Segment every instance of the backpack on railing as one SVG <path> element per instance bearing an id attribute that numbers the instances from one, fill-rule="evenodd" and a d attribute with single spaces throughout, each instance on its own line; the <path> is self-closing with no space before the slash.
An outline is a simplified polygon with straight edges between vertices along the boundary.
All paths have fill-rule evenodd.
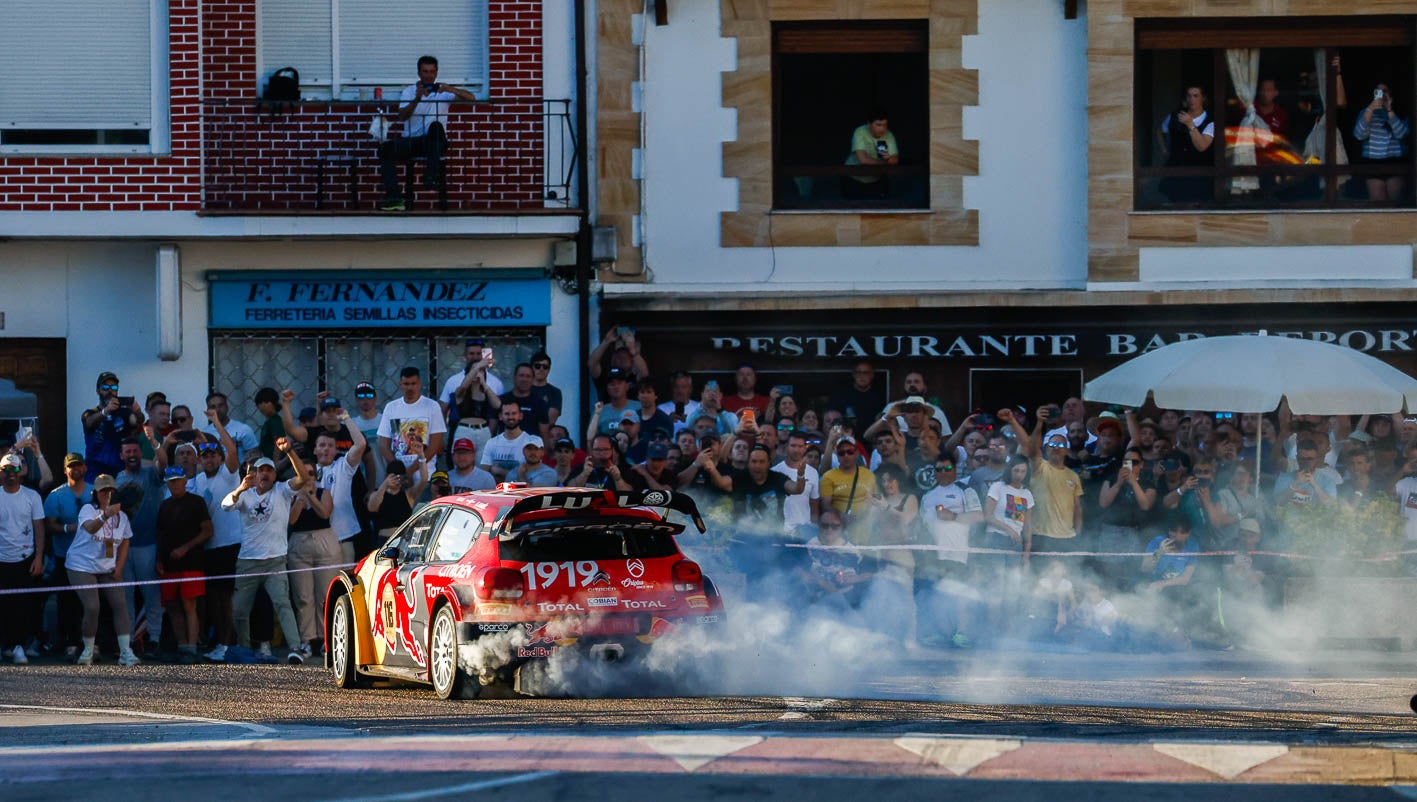
<path id="1" fill-rule="evenodd" d="M 272 116 L 289 111 L 291 106 L 300 100 L 299 83 L 299 71 L 292 67 L 285 67 L 275 71 L 269 78 L 262 96 L 262 103 L 258 103 L 258 114 L 262 105 L 268 107 Z"/>

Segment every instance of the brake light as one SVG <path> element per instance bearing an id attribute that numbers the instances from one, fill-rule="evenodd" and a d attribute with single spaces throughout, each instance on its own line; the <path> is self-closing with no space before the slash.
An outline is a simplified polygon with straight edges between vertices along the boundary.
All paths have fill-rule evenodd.
<path id="1" fill-rule="evenodd" d="M 481 574 L 477 587 L 479 597 L 490 600 L 512 600 L 519 599 L 524 595 L 525 587 L 521 572 L 508 568 L 491 568 L 486 570 Z"/>
<path id="2" fill-rule="evenodd" d="M 686 593 L 698 589 L 702 582 L 702 573 L 699 565 L 693 561 L 683 560 L 673 565 L 671 572 L 673 588 L 676 592 Z"/>

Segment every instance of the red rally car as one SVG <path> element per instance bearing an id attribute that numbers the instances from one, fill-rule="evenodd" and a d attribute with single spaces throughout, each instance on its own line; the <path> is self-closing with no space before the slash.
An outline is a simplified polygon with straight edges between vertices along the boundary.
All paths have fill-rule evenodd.
<path id="1" fill-rule="evenodd" d="M 497 490 L 442 497 L 413 515 L 389 540 L 331 583 L 325 601 L 326 664 L 339 687 L 357 687 L 376 676 L 429 683 L 440 697 L 475 697 L 484 685 L 516 681 L 516 673 L 527 661 L 550 657 L 556 650 L 574 648 L 602 661 L 633 658 L 676 627 L 720 625 L 724 620 L 723 602 L 712 581 L 681 552 L 674 537 L 685 528 L 666 519 L 666 509 L 683 513 L 704 531 L 695 503 L 687 495 L 653 490 L 628 492 L 501 485 Z"/>

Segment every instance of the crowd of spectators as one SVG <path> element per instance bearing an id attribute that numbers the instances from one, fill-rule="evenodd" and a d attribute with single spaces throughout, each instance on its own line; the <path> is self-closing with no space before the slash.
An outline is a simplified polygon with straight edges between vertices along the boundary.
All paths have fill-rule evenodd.
<path id="1" fill-rule="evenodd" d="M 49 649 L 85 665 L 110 649 L 120 661 L 270 659 L 277 625 L 290 663 L 321 654 L 323 591 L 336 571 L 372 550 L 432 498 L 514 482 L 532 486 L 671 490 L 693 494 L 710 525 L 708 535 L 685 542 L 702 563 L 742 582 L 750 596 L 785 600 L 803 614 L 822 613 L 926 646 L 963 648 L 1011 640 L 1065 642 L 1092 649 L 1149 649 L 1245 643 L 1279 602 L 1293 522 L 1334 504 L 1354 513 L 1382 498 L 1401 510 L 1409 540 L 1417 540 L 1417 421 L 1394 415 L 1315 417 L 1153 409 L 1092 408 L 1075 397 L 1037 407 L 971 411 L 955 427 L 919 371 L 907 371 L 900 389 L 883 387 L 875 368 L 863 360 L 829 394 L 797 399 L 788 385 L 762 387 L 752 364 L 737 366 L 731 391 L 678 370 L 657 381 L 629 329 L 609 331 L 587 365 L 600 397 L 579 442 L 561 423 L 562 393 L 548 381 L 552 360 L 543 352 L 507 371 L 511 387 L 503 387 L 492 352 L 479 340 L 468 340 L 463 371 L 443 379 L 441 395 L 429 398 L 418 368 L 403 368 L 392 399 L 370 380 L 352 387 L 352 406 L 325 390 L 303 401 L 289 389 L 263 388 L 247 401 L 254 425 L 235 420 L 227 395 L 211 391 L 199 416 L 159 392 L 129 399 L 111 371 L 97 378 L 95 404 L 81 413 L 86 452 L 67 454 L 56 478 L 29 432 L 0 461 L 0 588 L 40 591 L 0 596 L 0 650 L 16 664 Z"/>

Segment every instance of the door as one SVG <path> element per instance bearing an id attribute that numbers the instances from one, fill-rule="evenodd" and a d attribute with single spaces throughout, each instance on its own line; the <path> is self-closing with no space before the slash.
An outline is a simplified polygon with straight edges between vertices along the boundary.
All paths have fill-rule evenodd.
<path id="1" fill-rule="evenodd" d="M 390 667 L 416 668 L 427 662 L 422 642 L 413 636 L 412 623 L 418 591 L 414 584 L 424 565 L 425 550 L 433 532 L 446 511 L 447 507 L 430 507 L 412 518 L 384 544 L 370 562 L 367 601 L 378 663 Z M 396 552 L 391 560 L 382 555 L 391 548 Z"/>
<path id="2" fill-rule="evenodd" d="M 60 470 L 63 454 L 67 451 L 69 418 L 64 412 L 67 408 L 67 385 L 66 340 L 57 338 L 0 338 L 0 377 L 14 382 L 18 390 L 35 394 L 39 413 L 37 432 L 46 460 L 55 472 L 57 480 L 62 481 Z M 0 441 L 12 443 L 18 421 L 0 421 Z M 89 394 L 88 404 L 96 403 L 96 395 Z M 74 420 L 79 418 L 75 411 Z"/>
<path id="3" fill-rule="evenodd" d="M 1061 404 L 1068 398 L 1081 396 L 1083 382 L 1082 371 L 1078 369 L 1033 370 L 1029 369 L 970 369 L 970 389 L 971 409 L 982 409 L 991 414 L 1002 408 L 1022 406 L 1027 412 L 1031 420 L 1034 412 L 1039 406 L 1049 403 Z"/>

